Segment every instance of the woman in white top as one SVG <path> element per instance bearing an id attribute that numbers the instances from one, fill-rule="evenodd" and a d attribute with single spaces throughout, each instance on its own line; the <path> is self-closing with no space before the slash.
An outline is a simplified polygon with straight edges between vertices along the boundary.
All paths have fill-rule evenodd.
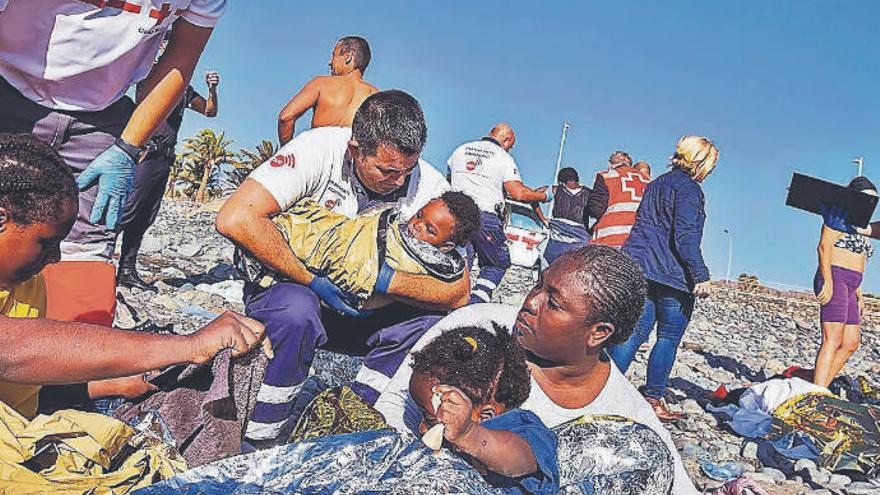
<path id="1" fill-rule="evenodd" d="M 619 415 L 642 424 L 656 432 L 669 449 L 674 463 L 674 479 L 672 493 L 678 495 L 698 493 L 688 476 L 670 436 L 638 392 L 612 363 L 605 352 L 606 346 L 627 340 L 641 313 L 645 295 L 645 279 L 638 266 L 630 257 L 614 249 L 602 246 L 588 246 L 562 255 L 545 271 L 520 308 L 495 304 L 472 305 L 453 312 L 428 331 L 412 349 L 417 351 L 440 333 L 463 322 L 491 328 L 493 323 L 511 327 L 526 350 L 532 379 L 530 396 L 521 408 L 532 411 L 550 428 L 584 415 Z M 406 359 L 380 394 L 375 406 L 395 428 L 406 430 L 410 414 L 406 389 L 411 374 L 410 361 Z"/>

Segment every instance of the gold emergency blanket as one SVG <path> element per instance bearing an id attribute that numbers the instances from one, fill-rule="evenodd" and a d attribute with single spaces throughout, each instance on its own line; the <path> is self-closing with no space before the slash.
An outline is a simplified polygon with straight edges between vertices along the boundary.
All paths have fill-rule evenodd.
<path id="1" fill-rule="evenodd" d="M 819 450 L 819 465 L 831 471 L 854 471 L 864 473 L 868 478 L 880 477 L 880 409 L 876 406 L 858 404 L 840 399 L 823 393 L 809 393 L 793 397 L 782 404 L 773 413 L 773 421 L 769 438 L 777 438 L 795 431 L 804 432 Z"/>
<path id="2" fill-rule="evenodd" d="M 41 415 L 29 422 L 4 403 L 0 402 L 0 493 L 13 495 L 50 493 L 68 495 L 126 494 L 135 489 L 147 486 L 174 476 L 186 470 L 186 463 L 172 447 L 165 444 L 152 434 L 138 431 L 117 420 L 102 415 L 71 410 L 60 411 L 50 416 Z"/>
<path id="3" fill-rule="evenodd" d="M 381 256 L 393 270 L 413 274 L 428 274 L 446 281 L 457 280 L 464 271 L 464 259 L 458 252 L 442 253 L 437 248 L 408 236 L 405 222 L 398 222 L 396 213 L 386 210 L 351 218 L 327 209 L 309 198 L 298 202 L 288 210 L 274 217 L 273 221 L 284 236 L 294 254 L 313 273 L 322 274 L 344 291 L 363 301 L 371 297 L 379 273 Z M 261 267 L 254 269 L 255 260 L 238 255 L 236 263 L 247 279 L 266 287 L 277 281 L 277 275 Z M 380 236 L 380 229 L 384 230 L 384 236 Z"/>
<path id="4" fill-rule="evenodd" d="M 342 386 L 327 389 L 315 397 L 305 409 L 288 441 L 292 443 L 332 435 L 379 430 L 389 428 L 382 415 L 373 408 L 348 386 Z"/>

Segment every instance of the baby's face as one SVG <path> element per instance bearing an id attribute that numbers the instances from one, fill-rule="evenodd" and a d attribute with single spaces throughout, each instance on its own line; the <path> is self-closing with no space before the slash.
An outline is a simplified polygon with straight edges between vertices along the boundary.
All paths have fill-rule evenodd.
<path id="1" fill-rule="evenodd" d="M 441 199 L 434 199 L 417 212 L 407 223 L 408 233 L 415 238 L 442 249 L 454 247 L 451 240 L 455 227 L 455 219 Z"/>

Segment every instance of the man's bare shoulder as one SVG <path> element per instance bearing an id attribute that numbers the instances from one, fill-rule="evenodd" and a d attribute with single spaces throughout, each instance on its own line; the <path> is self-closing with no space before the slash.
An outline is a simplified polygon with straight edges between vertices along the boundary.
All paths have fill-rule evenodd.
<path id="1" fill-rule="evenodd" d="M 374 94 L 380 91 L 380 89 L 373 85 L 367 82 L 362 80 L 361 82 L 364 87 L 368 90 L 369 94 Z"/>

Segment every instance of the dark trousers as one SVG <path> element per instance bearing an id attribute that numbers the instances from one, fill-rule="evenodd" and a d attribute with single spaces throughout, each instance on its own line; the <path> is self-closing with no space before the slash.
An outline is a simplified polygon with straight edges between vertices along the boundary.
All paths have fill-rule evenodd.
<path id="1" fill-rule="evenodd" d="M 267 337 L 273 345 L 274 357 L 268 363 L 255 408 L 250 418 L 245 435 L 247 439 L 261 442 L 272 441 L 283 442 L 292 425 L 290 420 L 295 399 L 302 383 L 307 377 L 317 348 L 357 355 L 366 355 L 365 366 L 380 375 L 397 368 L 411 345 L 440 318 L 426 311 L 401 304 L 393 304 L 379 309 L 368 317 L 352 318 L 322 307 L 317 296 L 307 286 L 291 283 L 280 283 L 262 291 L 250 285 L 245 291 L 246 315 L 259 321 L 265 325 Z M 365 379 L 354 390 L 366 393 L 368 400 L 374 400 L 380 390 L 376 380 Z"/>
<path id="2" fill-rule="evenodd" d="M 625 373 L 642 343 L 646 342 L 656 322 L 657 325 L 657 340 L 651 351 L 648 362 L 646 384 L 643 388 L 644 395 L 661 400 L 665 394 L 670 373 L 675 361 L 679 344 L 688 325 L 694 308 L 694 295 L 667 286 L 648 281 L 648 294 L 643 312 L 630 338 L 625 342 L 610 348 L 609 353 L 621 372 Z"/>
<path id="3" fill-rule="evenodd" d="M 50 145 L 60 154 L 76 177 L 102 152 L 110 147 L 126 126 L 135 106 L 128 97 L 124 97 L 103 110 L 94 112 L 62 112 L 43 107 L 26 98 L 0 77 L 0 132 L 13 133 L 32 133 Z M 66 260 L 79 253 L 86 252 L 109 259 L 113 253 L 116 234 L 102 225 L 92 224 L 89 219 L 97 193 L 97 183 L 79 194 L 79 212 L 75 223 L 61 248 Z"/>
<path id="4" fill-rule="evenodd" d="M 482 224 L 481 229 L 472 236 L 469 249 L 475 253 L 479 261 L 480 272 L 471 293 L 470 304 L 478 303 L 491 302 L 492 294 L 501 281 L 507 269 L 511 266 L 510 255 L 506 240 L 503 223 L 499 217 L 493 213 L 481 212 L 481 218 Z"/>
<path id="5" fill-rule="evenodd" d="M 155 221 L 164 195 L 170 171 L 174 158 L 172 141 L 170 152 L 166 147 L 149 153 L 137 166 L 133 188 L 127 200 L 121 221 L 122 231 L 122 242 L 119 266 L 135 269 L 137 254 L 146 232 Z"/>

